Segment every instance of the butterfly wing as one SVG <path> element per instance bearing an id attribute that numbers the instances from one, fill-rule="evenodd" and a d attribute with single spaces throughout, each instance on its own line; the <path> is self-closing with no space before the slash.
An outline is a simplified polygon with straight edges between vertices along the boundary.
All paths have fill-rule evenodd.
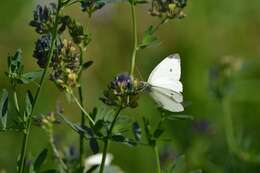
<path id="1" fill-rule="evenodd" d="M 182 112 L 184 109 L 183 105 L 180 103 L 183 101 L 183 97 L 182 94 L 175 92 L 169 89 L 153 86 L 151 88 L 151 93 L 150 93 L 154 100 L 163 108 L 169 111 L 174 112 Z"/>
<path id="2" fill-rule="evenodd" d="M 148 83 L 150 83 L 151 85 L 155 85 L 159 82 L 160 84 L 162 80 L 165 81 L 179 81 L 181 76 L 181 71 L 180 58 L 179 54 L 174 54 L 165 58 L 162 62 L 157 65 L 151 73 L 148 79 Z"/>
<path id="3" fill-rule="evenodd" d="M 169 76 L 170 77 L 164 77 L 160 78 L 155 81 L 154 80 L 151 84 L 150 82 L 150 85 L 162 88 L 166 88 L 175 92 L 179 92 L 177 93 L 183 92 L 183 86 L 181 82 L 179 81 L 177 81 L 173 79 Z"/>
<path id="4" fill-rule="evenodd" d="M 183 87 L 181 82 L 179 81 L 181 76 L 181 71 L 180 58 L 179 54 L 174 54 L 167 57 L 158 65 L 155 68 L 151 73 L 148 79 L 148 82 L 151 87 L 151 95 L 155 101 L 165 109 L 172 112 L 180 112 L 184 110 L 183 105 L 180 103 L 183 102 L 183 97 L 181 93 L 183 91 Z"/>

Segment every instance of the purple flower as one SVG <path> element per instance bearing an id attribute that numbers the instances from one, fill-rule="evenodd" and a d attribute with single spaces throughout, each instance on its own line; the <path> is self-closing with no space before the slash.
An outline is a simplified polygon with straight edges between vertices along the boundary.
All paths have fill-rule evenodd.
<path id="1" fill-rule="evenodd" d="M 34 12 L 33 19 L 30 23 L 31 26 L 34 27 L 35 27 L 36 32 L 40 34 L 48 33 L 50 29 L 54 24 L 54 18 L 57 11 L 57 9 L 56 4 L 52 3 L 48 6 L 45 6 L 37 5 L 36 9 Z"/>
<path id="2" fill-rule="evenodd" d="M 51 41 L 52 39 L 50 34 L 46 35 L 44 35 L 39 38 L 36 42 L 35 49 L 33 53 L 33 58 L 34 56 L 37 60 L 37 64 L 42 68 L 45 68 L 48 62 L 48 56 L 50 51 Z M 63 46 L 60 40 L 61 39 L 57 39 L 56 41 L 55 48 L 53 52 L 53 55 L 52 60 L 58 56 L 59 56 L 60 53 Z"/>
<path id="3" fill-rule="evenodd" d="M 137 101 L 139 97 L 139 95 L 144 89 L 144 84 L 141 82 L 137 80 L 132 79 L 128 74 L 118 74 L 120 75 L 116 76 L 114 80 L 110 82 L 109 87 L 108 85 L 108 90 L 104 91 L 104 95 L 105 96 L 100 99 L 106 104 L 116 106 L 126 107 L 130 107 L 132 108 L 137 107 Z"/>

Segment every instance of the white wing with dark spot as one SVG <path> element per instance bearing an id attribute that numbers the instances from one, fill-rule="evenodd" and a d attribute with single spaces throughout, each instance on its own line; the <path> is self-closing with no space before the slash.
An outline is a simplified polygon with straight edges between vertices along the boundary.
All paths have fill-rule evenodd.
<path id="1" fill-rule="evenodd" d="M 160 63 L 155 68 L 151 73 L 148 79 L 148 82 L 151 87 L 151 95 L 157 103 L 165 109 L 170 111 L 173 112 L 180 112 L 184 110 L 183 105 L 180 103 L 183 102 L 183 97 L 181 93 L 182 91 L 183 93 L 183 87 L 181 81 L 180 83 L 181 71 L 180 57 L 179 54 L 174 54 L 167 57 Z"/>
<path id="2" fill-rule="evenodd" d="M 163 78 L 166 79 L 168 79 L 168 81 L 179 81 L 181 76 L 181 71 L 180 58 L 179 54 L 174 54 L 165 58 L 162 62 L 157 65 L 151 73 L 148 79 L 148 83 L 152 84 Z"/>

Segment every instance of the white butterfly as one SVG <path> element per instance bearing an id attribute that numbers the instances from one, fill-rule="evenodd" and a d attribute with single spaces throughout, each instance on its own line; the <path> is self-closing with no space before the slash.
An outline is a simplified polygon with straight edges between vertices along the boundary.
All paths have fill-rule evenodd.
<path id="1" fill-rule="evenodd" d="M 90 166 L 100 165 L 102 161 L 102 153 L 97 153 L 99 154 L 92 155 L 85 159 L 84 168 L 85 166 L 85 172 L 90 168 L 92 167 Z M 110 165 L 113 159 L 113 155 L 109 153 L 106 155 L 105 166 L 106 166 Z"/>
<path id="2" fill-rule="evenodd" d="M 181 92 L 183 92 L 183 87 L 181 81 L 180 83 L 181 71 L 180 57 L 179 54 L 174 54 L 165 58 L 161 63 L 157 65 L 151 73 L 148 79 L 148 83 L 150 87 L 150 93 L 153 99 L 163 108 L 169 111 L 174 112 L 180 112 L 184 110 L 184 108 L 182 104 L 183 100 L 183 96 L 182 96 Z"/>

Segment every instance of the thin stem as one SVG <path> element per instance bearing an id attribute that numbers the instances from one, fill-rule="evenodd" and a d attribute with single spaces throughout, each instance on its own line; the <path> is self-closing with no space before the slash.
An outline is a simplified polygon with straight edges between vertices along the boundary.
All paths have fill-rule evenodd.
<path id="1" fill-rule="evenodd" d="M 226 138 L 229 150 L 230 150 L 230 152 L 234 153 L 238 152 L 238 150 L 234 133 L 234 130 L 232 116 L 230 110 L 229 98 L 224 98 L 222 102 L 224 116 L 224 120 L 225 130 Z"/>
<path id="2" fill-rule="evenodd" d="M 159 154 L 158 148 L 156 144 L 153 149 L 154 149 L 156 159 L 157 173 L 161 173 L 160 159 Z"/>
<path id="3" fill-rule="evenodd" d="M 73 93 L 70 95 L 72 95 L 72 99 L 73 98 L 75 102 L 84 114 L 94 126 L 95 122 L 94 121 L 89 114 L 83 107 L 80 103 L 79 101 Z"/>
<path id="4" fill-rule="evenodd" d="M 80 159 L 80 167 L 84 166 L 82 165 L 84 161 L 84 134 L 80 134 L 79 141 Z M 84 101 L 82 87 L 81 76 L 79 76 L 80 85 L 78 89 L 78 92 L 80 104 L 83 106 L 84 109 Z M 81 126 L 82 128 L 85 124 L 85 118 L 84 113 L 81 109 Z M 83 52 L 81 46 L 80 48 L 80 66 L 82 66 L 83 62 Z"/>
<path id="5" fill-rule="evenodd" d="M 135 3 L 133 2 L 131 2 L 131 12 L 132 16 L 133 32 L 133 49 L 131 63 L 130 72 L 130 74 L 133 78 L 134 74 L 135 66 L 136 59 L 136 55 L 138 47 L 138 43 L 137 28 L 136 14 L 135 9 Z"/>
<path id="6" fill-rule="evenodd" d="M 62 172 L 66 172 L 68 169 L 67 165 L 66 165 L 62 159 L 62 158 L 58 150 L 55 145 L 53 136 L 53 132 L 51 129 L 48 133 L 49 137 L 49 141 L 54 154 L 56 158 L 59 162 L 59 165 Z"/>
<path id="7" fill-rule="evenodd" d="M 167 22 L 168 18 L 167 16 L 163 18 L 160 22 L 161 23 L 159 23 L 155 26 L 154 31 L 155 33 L 160 27 L 160 26 Z"/>
<path id="8" fill-rule="evenodd" d="M 108 149 L 109 141 L 109 139 L 111 135 L 115 124 L 118 118 L 119 114 L 122 109 L 122 107 L 119 107 L 117 111 L 115 112 L 114 117 L 114 118 L 110 127 L 108 133 L 107 137 L 104 140 L 104 144 L 102 156 L 102 161 L 100 167 L 99 173 L 103 173 L 105 165 L 106 157 Z"/>
<path id="9" fill-rule="evenodd" d="M 32 120 L 32 116 L 34 113 L 36 105 L 37 104 L 40 93 L 45 81 L 46 76 L 50 65 L 51 59 L 52 55 L 53 57 L 54 46 L 56 41 L 58 24 L 58 18 L 61 7 L 61 1 L 59 0 L 58 3 L 58 7 L 55 19 L 55 24 L 52 33 L 52 38 L 51 42 L 50 51 L 48 55 L 48 62 L 45 68 L 42 76 L 40 81 L 40 85 L 37 90 L 34 99 L 32 106 L 32 111 L 30 115 L 28 115 L 28 119 L 26 125 L 26 127 L 23 139 L 21 152 L 21 156 L 19 168 L 19 173 L 23 173 L 27 149 L 28 147 L 28 143 L 31 131 Z"/>

